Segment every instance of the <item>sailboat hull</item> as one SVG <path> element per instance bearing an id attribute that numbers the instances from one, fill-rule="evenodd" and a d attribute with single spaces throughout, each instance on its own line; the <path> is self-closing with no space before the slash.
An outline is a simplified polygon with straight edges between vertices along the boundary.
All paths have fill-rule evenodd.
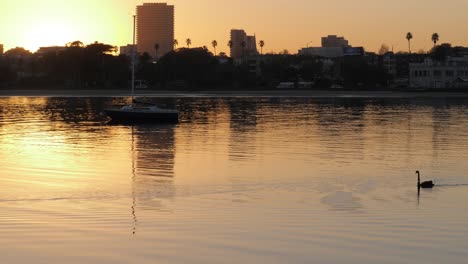
<path id="1" fill-rule="evenodd" d="M 178 123 L 178 112 L 173 112 L 169 111 L 165 112 L 138 111 L 132 111 L 117 109 L 106 109 L 105 112 L 112 120 L 113 122 L 130 123 Z"/>

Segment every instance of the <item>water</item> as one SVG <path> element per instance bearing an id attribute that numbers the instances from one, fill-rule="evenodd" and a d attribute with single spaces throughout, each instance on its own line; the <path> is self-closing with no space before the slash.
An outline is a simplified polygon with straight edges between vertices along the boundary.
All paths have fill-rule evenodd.
<path id="1" fill-rule="evenodd" d="M 409 99 L 207 98 L 162 99 L 161 103 L 182 110 L 181 121 L 178 125 L 128 126 L 110 125 L 98 114 L 107 106 L 126 102 L 121 98 L 12 98 L 0 98 L 0 255 L 1 263 L 399 263 L 466 263 L 468 238 L 468 204 L 468 162 L 468 104 L 462 99 Z M 415 170 L 420 170 L 424 181 L 434 179 L 439 187 L 417 193 Z"/>

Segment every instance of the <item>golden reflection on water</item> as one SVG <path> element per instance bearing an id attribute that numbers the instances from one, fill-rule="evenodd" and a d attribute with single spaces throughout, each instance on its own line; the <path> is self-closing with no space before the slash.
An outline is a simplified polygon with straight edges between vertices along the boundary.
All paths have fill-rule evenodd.
<path id="1" fill-rule="evenodd" d="M 183 112 L 178 125 L 110 125 L 99 114 L 106 106 L 123 103 L 126 99 L 84 98 L 0 98 L 0 165 L 2 169 L 0 200 L 1 255 L 12 263 L 27 263 L 39 254 L 47 256 L 44 263 L 60 261 L 70 263 L 153 263 L 161 259 L 176 263 L 197 262 L 237 263 L 242 262 L 309 262 L 314 258 L 323 263 L 381 261 L 373 252 L 392 263 L 405 263 L 419 259 L 424 263 L 437 263 L 441 256 L 459 264 L 468 256 L 463 250 L 468 231 L 464 223 L 468 213 L 465 203 L 468 165 L 466 164 L 468 127 L 466 104 L 460 100 L 378 99 L 222 99 L 210 98 L 164 99 L 161 103 L 178 107 Z M 415 169 L 423 171 L 423 176 L 445 186 L 416 195 Z M 130 252 L 127 257 L 115 258 L 115 252 Z M 427 232 L 436 238 L 427 241 Z M 70 261 L 69 256 L 81 256 Z"/>

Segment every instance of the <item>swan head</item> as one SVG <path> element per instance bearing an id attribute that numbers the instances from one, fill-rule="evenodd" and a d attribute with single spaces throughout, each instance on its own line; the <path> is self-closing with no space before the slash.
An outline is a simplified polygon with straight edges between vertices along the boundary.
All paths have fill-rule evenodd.
<path id="1" fill-rule="evenodd" d="M 420 173 L 418 169 L 416 172 L 416 174 L 418 174 L 419 176 Z"/>

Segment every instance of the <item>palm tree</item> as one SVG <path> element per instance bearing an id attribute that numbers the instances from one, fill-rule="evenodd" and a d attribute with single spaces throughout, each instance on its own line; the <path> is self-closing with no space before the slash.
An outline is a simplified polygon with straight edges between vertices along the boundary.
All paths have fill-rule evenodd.
<path id="1" fill-rule="evenodd" d="M 245 56 L 246 41 L 244 39 L 240 44 L 242 48 L 243 52 L 243 56 Z"/>
<path id="2" fill-rule="evenodd" d="M 192 43 L 191 39 L 189 38 L 187 38 L 186 41 L 187 47 L 190 48 L 190 46 Z"/>
<path id="3" fill-rule="evenodd" d="M 261 53 L 263 56 L 263 48 L 265 44 L 266 43 L 262 40 L 259 41 L 259 45 L 261 48 Z"/>
<path id="4" fill-rule="evenodd" d="M 177 39 L 174 39 L 173 44 L 175 50 L 179 44 Z"/>
<path id="5" fill-rule="evenodd" d="M 432 40 L 434 44 L 434 48 L 439 40 L 439 34 L 437 33 L 433 33 L 432 36 Z"/>
<path id="6" fill-rule="evenodd" d="M 160 47 L 160 46 L 157 42 L 154 46 L 155 52 L 156 50 L 156 55 L 155 60 L 159 59 L 158 58 L 158 54 Z"/>
<path id="7" fill-rule="evenodd" d="M 211 43 L 214 49 L 214 54 L 216 57 L 216 48 L 218 44 L 216 40 L 213 40 L 212 43 Z"/>
<path id="8" fill-rule="evenodd" d="M 406 36 L 407 41 L 408 40 L 409 52 L 411 55 L 411 41 L 413 38 L 413 36 L 411 32 L 408 32 Z"/>
<path id="9" fill-rule="evenodd" d="M 232 53 L 233 41 L 232 40 L 229 40 L 227 44 L 230 50 L 230 53 L 232 57 Z"/>

